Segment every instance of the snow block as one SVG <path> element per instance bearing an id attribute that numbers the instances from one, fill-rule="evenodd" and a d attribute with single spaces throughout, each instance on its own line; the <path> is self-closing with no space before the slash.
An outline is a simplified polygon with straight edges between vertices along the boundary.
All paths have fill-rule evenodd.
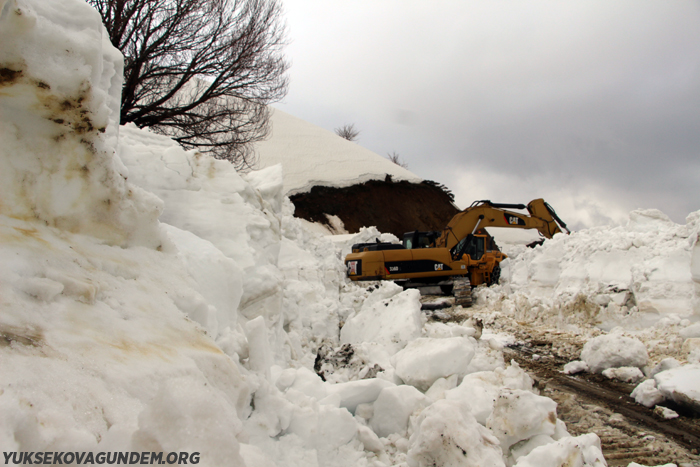
<path id="1" fill-rule="evenodd" d="M 642 368 L 648 363 L 648 355 L 645 345 L 639 340 L 635 338 L 612 334 L 607 334 L 596 337 L 588 341 L 584 346 L 581 353 L 581 359 L 587 363 L 591 372 L 600 373 L 607 368 L 634 367 Z"/>
<path id="2" fill-rule="evenodd" d="M 319 447 L 326 449 L 336 449 L 350 442 L 358 434 L 358 424 L 348 410 L 344 408 L 337 408 L 322 404 L 319 408 L 319 431 L 320 435 L 319 442 Z"/>
<path id="3" fill-rule="evenodd" d="M 352 381 L 345 383 L 340 383 L 331 385 L 327 385 L 327 392 L 329 396 L 336 394 L 340 396 L 340 406 L 345 408 L 354 414 L 358 405 L 364 403 L 371 403 L 375 401 L 384 388 L 395 386 L 393 383 L 381 379 L 373 378 L 362 380 Z"/>
<path id="4" fill-rule="evenodd" d="M 630 395 L 637 403 L 650 408 L 664 401 L 665 397 L 661 393 L 656 387 L 656 381 L 653 379 L 649 379 L 637 385 Z"/>
<path id="5" fill-rule="evenodd" d="M 438 378 L 445 378 L 456 374 L 460 378 L 466 375 L 471 361 L 476 351 L 476 341 L 469 337 L 454 337 L 442 339 L 419 338 L 411 342 L 393 357 L 394 364 L 397 376 L 406 383 L 416 387 L 422 391 L 427 391 Z"/>
<path id="6" fill-rule="evenodd" d="M 272 365 L 272 357 L 268 339 L 268 334 L 264 318 L 261 316 L 246 323 L 245 328 L 246 335 L 249 345 L 249 366 L 251 370 L 265 374 L 270 380 L 270 368 Z"/>
<path id="7" fill-rule="evenodd" d="M 684 338 L 700 338 L 700 322 L 689 325 L 679 331 L 679 335 Z"/>
<path id="8" fill-rule="evenodd" d="M 512 389 L 532 390 L 533 382 L 529 375 L 514 362 L 505 369 L 498 369 L 494 371 L 486 371 L 474 373 L 465 376 L 460 385 L 452 390 L 446 391 L 445 399 L 462 401 L 470 406 L 471 412 L 480 424 L 484 425 L 491 414 L 500 389 L 504 387 Z"/>
<path id="9" fill-rule="evenodd" d="M 166 224 L 164 227 L 169 239 L 174 243 L 178 251 L 178 255 L 185 265 L 186 269 L 197 283 L 202 294 L 207 301 L 215 307 L 215 322 L 210 325 L 195 317 L 189 316 L 201 324 L 213 338 L 217 338 L 220 332 L 229 327 L 234 329 L 237 325 L 237 311 L 243 291 L 243 272 L 236 262 L 226 256 L 210 242 L 191 233 Z"/>
<path id="10" fill-rule="evenodd" d="M 586 362 L 578 360 L 575 361 L 572 361 L 564 365 L 563 372 L 565 374 L 576 374 L 590 370 Z"/>
<path id="11" fill-rule="evenodd" d="M 537 447 L 525 456 L 519 458 L 514 467 L 569 466 L 592 467 L 605 467 L 607 464 L 602 453 L 600 439 L 596 434 L 590 433 L 576 437 L 567 437 L 552 443 Z"/>
<path id="12" fill-rule="evenodd" d="M 410 341 L 420 336 L 423 324 L 420 301 L 420 292 L 412 288 L 390 298 L 373 303 L 368 299 L 369 304 L 364 304 L 359 313 L 347 320 L 341 331 L 341 344 L 358 344 L 366 342 L 372 342 L 384 345 L 389 353 L 393 354 L 400 350 Z"/>
<path id="13" fill-rule="evenodd" d="M 486 425 L 501 442 L 501 447 L 505 451 L 518 442 L 532 437 L 536 435 L 545 435 L 552 436 L 555 432 L 557 419 L 556 414 L 556 403 L 551 399 L 533 394 L 527 391 L 520 390 L 502 389 L 495 403 L 493 411 L 487 421 Z"/>
<path id="14" fill-rule="evenodd" d="M 320 401 L 328 395 L 327 386 L 317 374 L 310 370 L 304 367 L 296 369 L 296 374 L 293 382 L 290 386 L 294 389 L 299 391 L 308 396 L 316 399 Z"/>
<path id="15" fill-rule="evenodd" d="M 458 401 L 439 400 L 422 411 L 416 420 L 416 429 L 409 439 L 408 462 L 409 466 L 416 467 L 440 466 L 447 467 L 477 466 L 482 467 L 505 467 L 499 442 L 488 429 L 479 424 L 470 412 L 468 406 Z"/>
<path id="16" fill-rule="evenodd" d="M 492 412 L 494 403 L 498 396 L 499 386 L 483 380 L 476 375 L 480 374 L 472 374 L 466 376 L 461 385 L 454 389 L 446 392 L 445 398 L 449 400 L 457 400 L 462 401 L 469 405 L 472 414 L 480 424 L 486 425 L 486 421 Z"/>
<path id="17" fill-rule="evenodd" d="M 419 391 L 412 386 L 402 385 L 394 387 L 388 387 L 382 390 L 374 404 L 374 410 L 373 415 L 370 421 L 370 426 L 375 433 L 379 436 L 385 438 L 394 433 L 402 434 L 407 430 L 409 418 L 416 410 L 419 410 L 429 405 L 431 401 Z"/>
<path id="18" fill-rule="evenodd" d="M 610 368 L 603 370 L 602 374 L 607 378 L 629 383 L 635 383 L 640 381 L 644 379 L 644 375 L 640 369 L 636 367 L 622 367 L 618 368 Z"/>
<path id="19" fill-rule="evenodd" d="M 658 373 L 654 377 L 658 389 L 665 397 L 694 410 L 700 413 L 700 364 L 691 364 Z"/>
<path id="20" fill-rule="evenodd" d="M 682 366 L 680 362 L 674 358 L 669 357 L 660 361 L 650 372 L 650 377 L 654 377 L 658 373 Z"/>

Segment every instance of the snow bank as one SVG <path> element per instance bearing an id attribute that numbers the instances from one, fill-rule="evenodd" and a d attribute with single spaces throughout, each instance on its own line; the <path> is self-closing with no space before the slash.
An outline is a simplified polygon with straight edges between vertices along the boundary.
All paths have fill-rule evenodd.
<path id="1" fill-rule="evenodd" d="M 657 210 L 640 210 L 632 212 L 626 226 L 593 228 L 566 235 L 562 234 L 533 249 L 518 245 L 504 245 L 504 251 L 510 256 L 503 266 L 501 286 L 480 290 L 477 297 L 483 303 L 521 319 L 560 327 L 593 324 L 608 330 L 620 325 L 629 330 L 646 328 L 669 316 L 698 319 L 700 290 L 694 273 L 700 214 L 695 212 L 688 216 L 686 225 L 675 224 Z"/>
<path id="2" fill-rule="evenodd" d="M 341 250 L 366 235 L 379 235 L 370 228 L 338 245 L 305 229 L 284 194 L 282 168 L 276 165 L 243 176 L 228 164 L 179 147 L 169 139 L 129 126 L 116 128 L 120 58 L 107 42 L 98 17 L 83 0 L 1 0 L 0 5 L 0 117 L 0 197 L 0 369 L 0 446 L 3 451 L 198 451 L 205 466 L 306 466 L 465 465 L 504 465 L 537 452 L 536 446 L 584 446 L 570 439 L 553 412 L 553 403 L 533 393 L 531 379 L 514 364 L 506 368 L 501 354 L 487 342 L 475 342 L 476 331 L 467 325 L 426 325 L 416 293 L 385 284 L 364 288 L 345 279 Z M 556 456 L 538 458 L 541 466 L 558 465 Z M 474 393 L 484 406 L 459 399 Z M 507 434 L 502 422 L 518 428 Z"/>
<path id="3" fill-rule="evenodd" d="M 509 257 L 503 264 L 502 285 L 477 290 L 477 306 L 505 313 L 521 321 L 531 321 L 539 325 L 574 332 L 587 337 L 606 330 L 610 333 L 591 338 L 584 344 L 580 361 L 571 362 L 563 368 L 566 374 L 588 371 L 601 373 L 607 377 L 627 382 L 641 382 L 632 394 L 638 403 L 651 407 L 665 400 L 683 400 L 686 405 L 700 406 L 700 396 L 689 388 L 697 383 L 694 366 L 700 355 L 700 279 L 698 266 L 700 257 L 700 211 L 688 214 L 685 225 L 676 224 L 658 210 L 638 210 L 630 213 L 626 226 L 594 228 L 556 237 L 533 249 L 514 243 L 505 243 L 502 247 Z M 670 381 L 663 389 L 659 384 L 658 375 Z"/>
<path id="4" fill-rule="evenodd" d="M 164 242 L 159 234 L 157 220 L 163 205 L 156 197 L 127 182 L 118 161 L 113 157 L 118 118 L 123 67 L 121 55 L 102 33 L 101 19 L 97 12 L 85 8 L 78 2 L 32 2 L 20 0 L 4 0 L 0 12 L 0 67 L 2 71 L 0 82 L 0 140 L 0 214 L 22 220 L 37 220 L 65 231 L 93 236 L 113 245 L 141 245 L 156 248 Z"/>

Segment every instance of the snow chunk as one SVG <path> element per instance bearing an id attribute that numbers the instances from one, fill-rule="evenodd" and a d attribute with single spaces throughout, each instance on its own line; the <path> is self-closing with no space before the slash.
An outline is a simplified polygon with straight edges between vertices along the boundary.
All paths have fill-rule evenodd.
<path id="1" fill-rule="evenodd" d="M 516 389 L 502 389 L 499 394 L 494 404 L 493 412 L 488 419 L 486 425 L 500 441 L 502 449 L 507 450 L 514 444 L 537 435 L 553 436 L 555 432 L 557 419 L 556 414 L 556 403 L 551 399 L 536 395 L 530 392 Z"/>
<path id="2" fill-rule="evenodd" d="M 581 359 L 587 363 L 591 372 L 600 373 L 607 368 L 626 367 L 634 366 L 639 368 L 643 367 L 647 364 L 648 358 L 646 347 L 642 342 L 635 338 L 628 337 L 614 334 L 609 334 L 596 337 L 588 341 L 584 346 L 581 353 Z"/>
<path id="3" fill-rule="evenodd" d="M 674 358 L 669 357 L 664 359 L 651 370 L 650 376 L 653 377 L 660 372 L 679 367 L 682 365 Z"/>
<path id="4" fill-rule="evenodd" d="M 190 315 L 191 318 L 197 321 L 209 332 L 212 337 L 216 338 L 222 330 L 228 327 L 235 328 L 237 324 L 237 311 L 243 291 L 243 272 L 236 262 L 226 256 L 210 242 L 191 233 L 168 225 L 164 225 L 166 231 L 169 238 L 177 247 L 179 257 L 185 265 L 186 269 L 197 283 L 203 296 L 214 308 L 214 315 L 211 320 L 206 320 Z"/>
<path id="5" fill-rule="evenodd" d="M 575 374 L 583 372 L 588 372 L 589 368 L 587 363 L 583 361 L 578 360 L 576 361 L 572 361 L 566 364 L 563 369 L 563 373 L 568 374 Z"/>
<path id="6" fill-rule="evenodd" d="M 599 437 L 594 432 L 576 437 L 567 437 L 559 440 L 553 443 L 534 448 L 528 455 L 519 458 L 514 467 L 537 467 L 560 466 L 567 465 L 585 467 L 606 467 L 607 464 L 602 453 L 601 445 Z"/>
<path id="7" fill-rule="evenodd" d="M 603 370 L 602 374 L 607 378 L 629 383 L 635 383 L 643 379 L 644 379 L 644 375 L 640 369 L 636 367 L 622 367 L 618 368 L 608 368 Z"/>
<path id="8" fill-rule="evenodd" d="M 657 406 L 653 411 L 654 414 L 662 418 L 667 420 L 677 418 L 679 417 L 679 414 L 671 409 L 661 406 Z"/>
<path id="9" fill-rule="evenodd" d="M 402 350 L 396 354 L 393 358 L 396 375 L 406 383 L 416 387 L 422 391 L 426 391 L 437 379 L 455 375 L 462 377 L 467 374 L 470 362 L 476 351 L 476 341 L 470 337 L 454 337 L 445 339 L 419 338 L 412 341 Z"/>
<path id="10" fill-rule="evenodd" d="M 358 432 L 358 424 L 351 414 L 344 408 L 337 408 L 325 405 L 319 406 L 319 431 L 318 446 L 328 450 L 336 449 L 348 443 L 355 438 Z"/>
<path id="11" fill-rule="evenodd" d="M 395 386 L 393 383 L 381 379 L 374 378 L 368 379 L 327 385 L 327 392 L 329 396 L 337 394 L 340 398 L 340 406 L 347 408 L 350 412 L 354 413 L 359 404 L 374 402 L 384 388 Z"/>
<path id="12" fill-rule="evenodd" d="M 672 400 L 682 405 L 685 405 L 697 411 L 700 411 L 700 364 L 690 364 L 684 366 L 661 372 L 654 376 L 658 390 L 668 399 Z"/>
<path id="13" fill-rule="evenodd" d="M 301 392 L 306 395 L 320 401 L 325 398 L 328 394 L 327 386 L 317 374 L 306 368 L 302 367 L 295 370 L 291 369 L 285 370 L 287 372 L 295 372 L 294 380 L 290 387 Z M 283 384 L 278 379 L 278 387 Z"/>
<path id="14" fill-rule="evenodd" d="M 384 449 L 384 445 L 376 434 L 370 428 L 363 425 L 358 425 L 358 438 L 363 445 L 366 450 L 378 453 L 382 452 Z"/>
<path id="15" fill-rule="evenodd" d="M 683 343 L 681 349 L 681 353 L 687 355 L 688 362 L 692 363 L 697 357 L 700 353 L 700 338 L 687 338 Z"/>
<path id="16" fill-rule="evenodd" d="M 630 395 L 637 403 L 650 408 L 665 400 L 665 398 L 661 392 L 656 388 L 656 381 L 653 379 L 649 379 L 637 385 Z"/>
<path id="17" fill-rule="evenodd" d="M 465 401 L 469 406 L 472 414 L 480 424 L 485 425 L 493 410 L 494 404 L 502 387 L 530 391 L 534 383 L 528 374 L 514 362 L 505 369 L 499 369 L 474 373 L 466 375 L 458 387 L 445 392 L 445 398 L 449 400 Z"/>
<path id="18" fill-rule="evenodd" d="M 424 408 L 430 404 L 430 400 L 418 390 L 411 386 L 403 385 L 394 387 L 388 387 L 382 390 L 374 404 L 374 410 L 373 415 L 370 421 L 370 426 L 378 436 L 385 438 L 394 433 L 404 434 L 407 429 L 409 417 L 417 410 Z"/>
<path id="19" fill-rule="evenodd" d="M 406 343 L 420 336 L 423 323 L 420 302 L 420 292 L 412 288 L 390 298 L 377 301 L 368 299 L 359 312 L 347 320 L 341 331 L 341 344 L 360 344 L 366 342 L 372 342 L 384 345 L 392 355 L 404 347 Z M 380 293 L 387 289 L 379 288 Z"/>
<path id="20" fill-rule="evenodd" d="M 438 465 L 446 467 L 474 466 L 485 467 L 505 467 L 499 442 L 488 429 L 479 424 L 469 410 L 468 406 L 458 401 L 439 400 L 421 412 L 415 423 L 416 429 L 409 439 L 408 462 L 410 466 L 423 467 Z"/>
<path id="21" fill-rule="evenodd" d="M 700 338 L 700 322 L 688 326 L 678 332 L 680 336 L 686 338 Z"/>

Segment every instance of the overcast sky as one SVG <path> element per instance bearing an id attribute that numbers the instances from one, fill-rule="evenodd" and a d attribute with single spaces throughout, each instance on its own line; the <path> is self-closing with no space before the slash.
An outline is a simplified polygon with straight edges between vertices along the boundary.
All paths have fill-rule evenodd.
<path id="1" fill-rule="evenodd" d="M 658 208 L 681 224 L 689 212 L 700 209 L 700 1 L 602 1 L 332 0 L 282 0 L 289 32 L 290 88 L 286 99 L 274 107 L 329 130 L 351 123 L 361 132 L 357 143 L 383 156 L 396 151 L 416 175 L 445 184 L 455 193 L 458 206 L 464 208 L 477 198 L 509 203 L 522 203 L 543 196 L 569 224 L 579 227 L 626 221 L 628 211 L 639 208 Z"/>

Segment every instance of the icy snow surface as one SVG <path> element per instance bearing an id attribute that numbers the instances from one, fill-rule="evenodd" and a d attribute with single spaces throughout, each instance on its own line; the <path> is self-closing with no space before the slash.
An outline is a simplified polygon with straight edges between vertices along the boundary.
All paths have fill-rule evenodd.
<path id="1" fill-rule="evenodd" d="M 515 364 L 505 364 L 496 339 L 476 340 L 477 331 L 468 323 L 427 323 L 419 309 L 418 294 L 389 284 L 364 288 L 346 280 L 342 259 L 352 243 L 386 237 L 371 228 L 333 242 L 314 233 L 293 217 L 279 164 L 242 176 L 228 164 L 178 147 L 172 140 L 115 122 L 121 84 L 121 57 L 107 41 L 98 15 L 82 0 L 0 0 L 0 326 L 0 448 L 4 451 L 197 451 L 204 466 L 506 466 L 558 466 L 566 458 L 578 465 L 604 465 L 597 435 L 569 436 L 551 400 L 538 395 L 529 376 Z M 538 250 L 514 255 L 506 285 L 480 292 L 482 300 L 494 296 L 506 311 L 542 314 L 566 324 L 565 304 L 575 296 L 570 315 L 596 320 L 604 307 L 607 321 L 641 313 L 654 313 L 675 332 L 690 328 L 697 309 L 697 215 L 685 226 L 675 226 L 654 213 L 641 212 L 626 230 L 602 229 L 558 238 Z M 696 367 L 682 365 L 656 373 L 657 390 L 670 396 L 696 397 L 686 389 Z M 620 257 L 619 268 L 604 268 Z"/>

